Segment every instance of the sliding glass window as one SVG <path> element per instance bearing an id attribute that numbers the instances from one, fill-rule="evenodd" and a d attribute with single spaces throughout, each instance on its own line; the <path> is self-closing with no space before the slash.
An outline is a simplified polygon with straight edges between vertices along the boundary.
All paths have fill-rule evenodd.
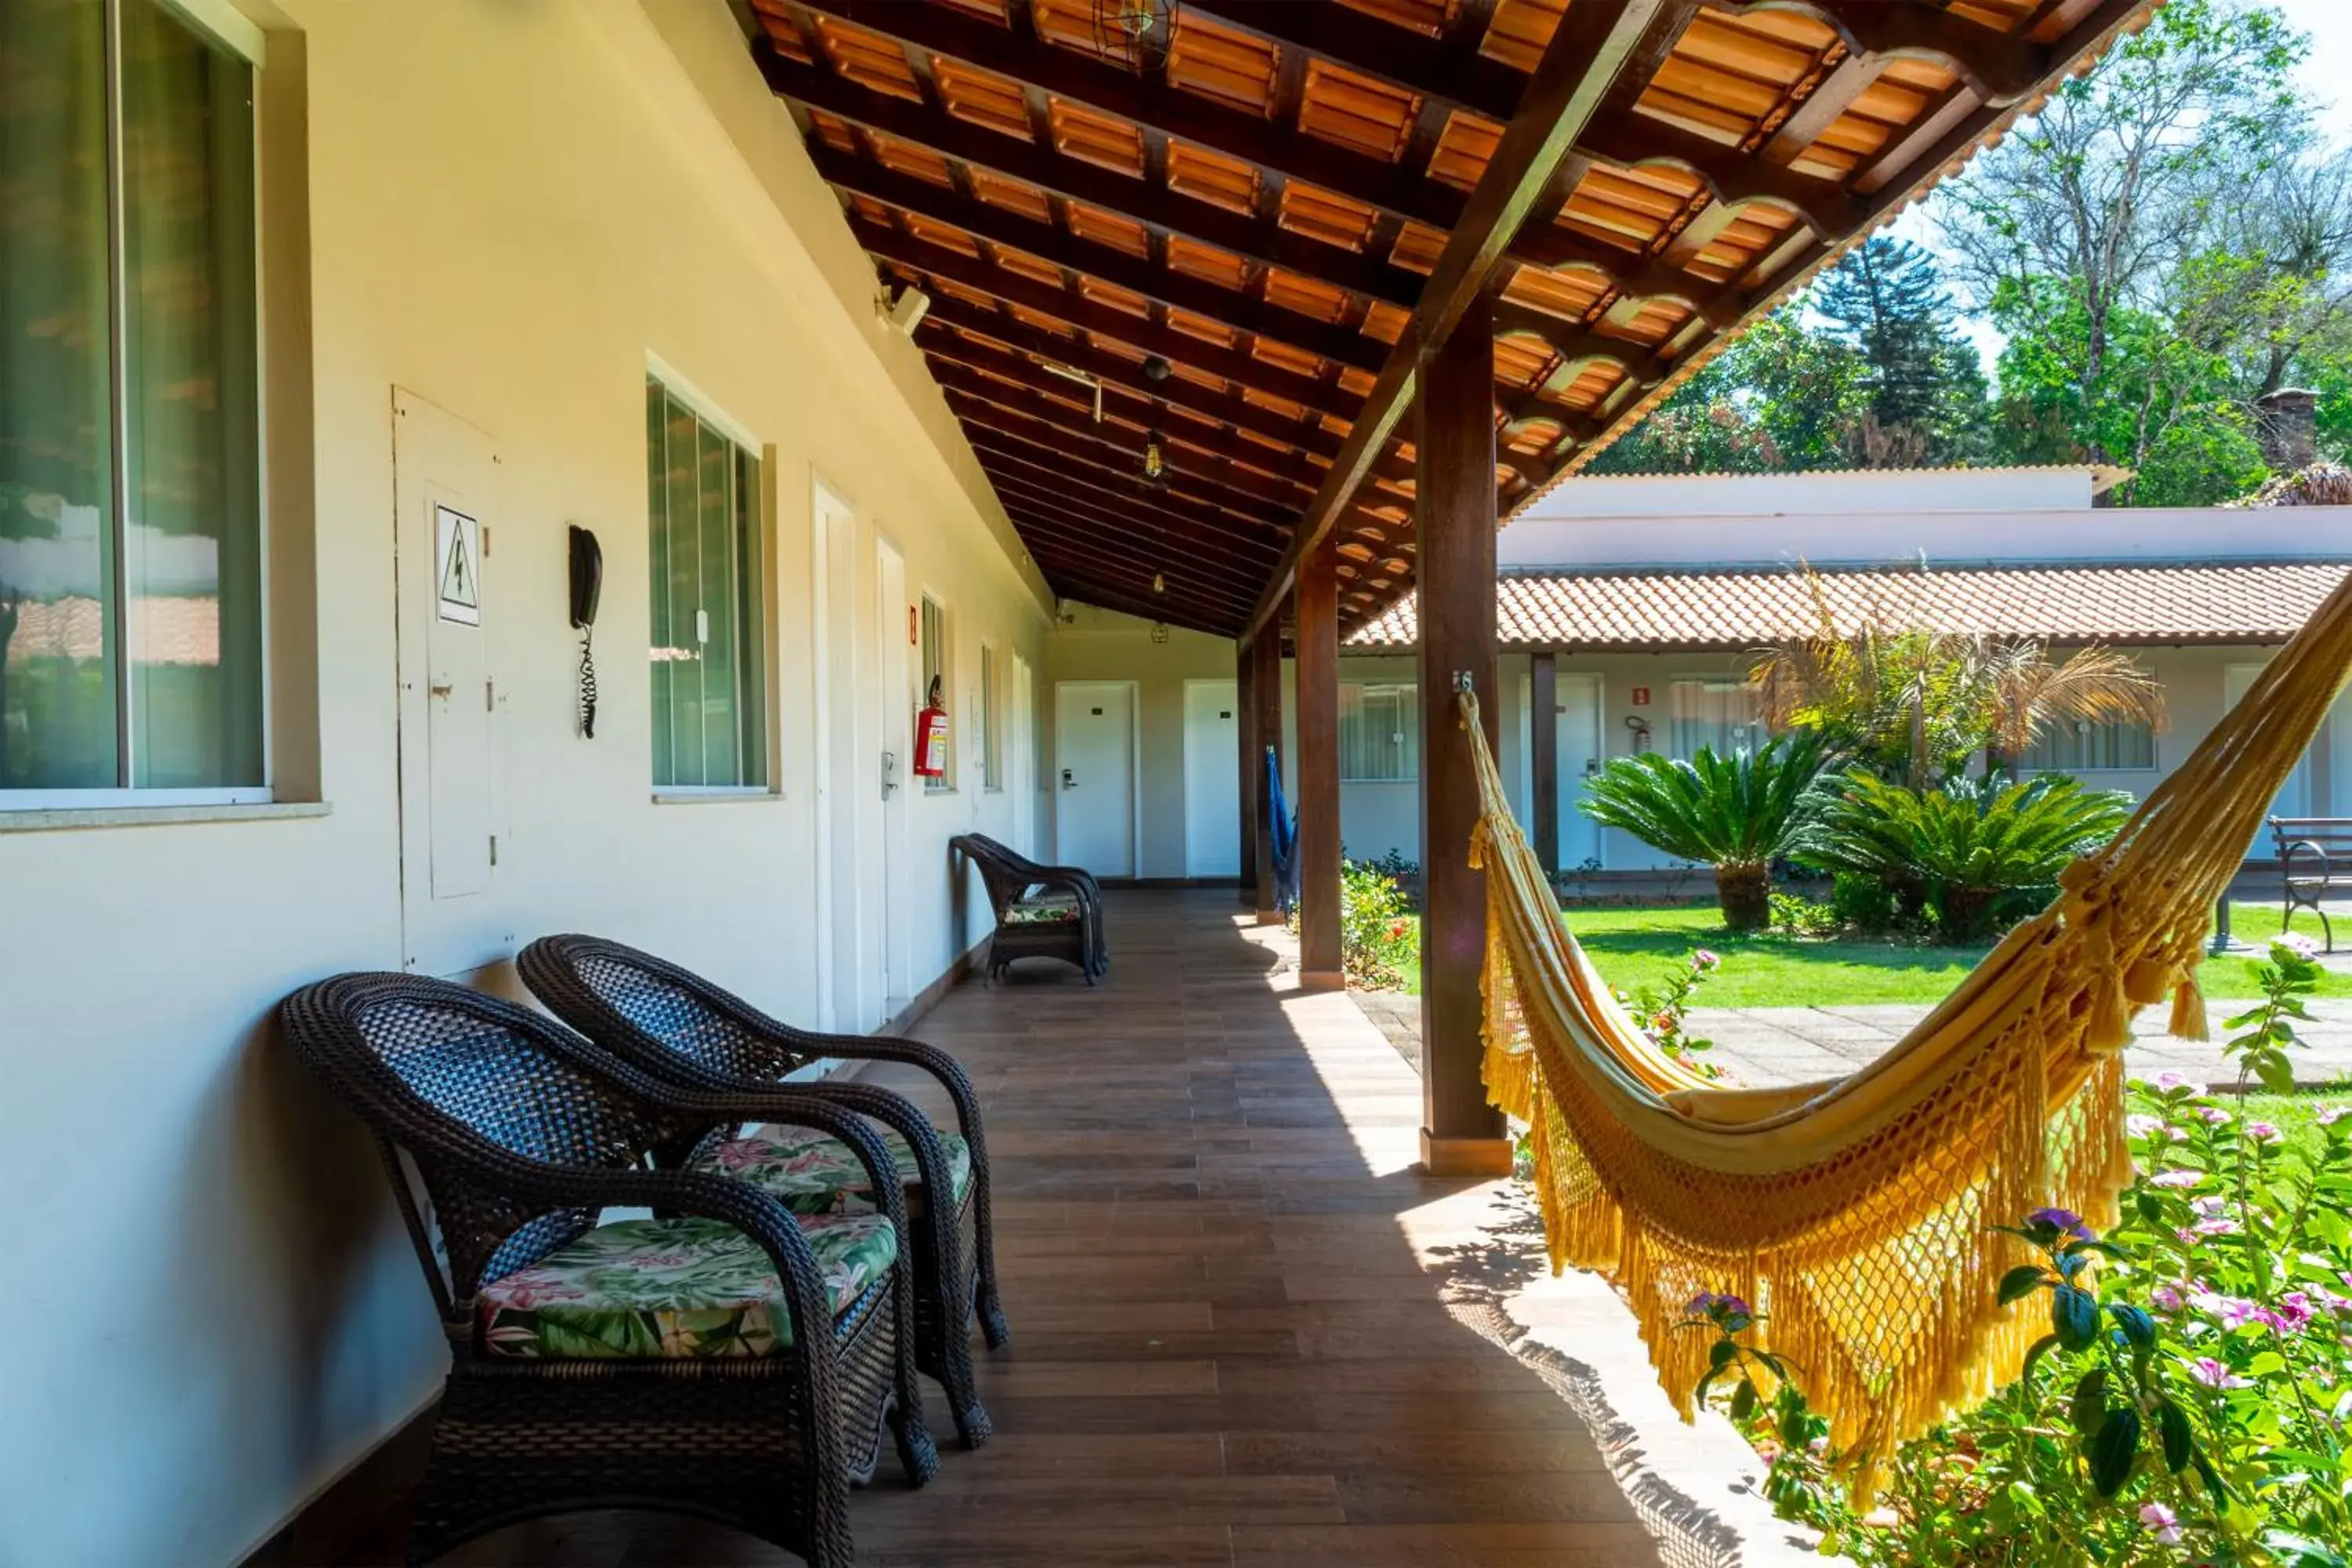
<path id="1" fill-rule="evenodd" d="M 649 476 L 653 784 L 662 789 L 758 789 L 767 784 L 760 461 L 651 377 L 646 384 Z"/>
<path id="2" fill-rule="evenodd" d="M 8 0 L 0 5 L 0 806 L 104 803 L 104 792 L 195 792 L 204 798 L 265 799 L 253 65 L 154 0 Z"/>

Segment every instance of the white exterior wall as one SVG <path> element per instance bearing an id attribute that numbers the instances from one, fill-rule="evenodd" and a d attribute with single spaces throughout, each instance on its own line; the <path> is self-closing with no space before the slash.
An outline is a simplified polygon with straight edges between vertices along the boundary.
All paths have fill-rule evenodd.
<path id="1" fill-rule="evenodd" d="M 975 678 L 983 637 L 1043 669 L 1048 607 L 911 344 L 875 326 L 870 274 L 722 0 L 286 1 L 253 9 L 274 30 L 264 93 L 270 165 L 272 331 L 295 284 L 308 284 L 309 353 L 272 338 L 316 379 L 303 407 L 272 395 L 273 592 L 307 611 L 273 626 L 279 780 L 328 809 L 310 817 L 0 833 L 0 1186 L 21 1199 L 10 1300 L 54 1342 L 20 1348 L 0 1389 L 0 1563 L 133 1568 L 233 1563 L 435 1393 L 448 1362 L 425 1289 L 358 1124 L 309 1084 L 268 1025 L 279 995 L 325 973 L 401 964 L 390 435 L 394 388 L 408 388 L 492 434 L 503 462 L 486 616 L 509 710 L 503 734 L 508 826 L 494 894 L 518 942 L 547 931 L 593 930 L 664 952 L 795 1021 L 814 1017 L 810 487 L 819 474 L 906 552 L 909 589 L 941 587 L 951 604 L 960 688 Z M 649 783 L 644 377 L 654 353 L 771 453 L 776 796 L 743 803 L 655 805 Z M 947 893 L 945 838 L 971 826 L 1012 838 L 1018 799 L 980 791 L 974 757 L 959 793 L 911 799 L 901 912 L 913 975 L 940 974 L 980 931 Z M 598 737 L 574 735 L 565 524 L 593 527 L 605 549 Z M 308 187 L 308 268 L 291 271 L 285 231 Z M 841 691 L 896 726 L 906 705 L 877 691 Z"/>

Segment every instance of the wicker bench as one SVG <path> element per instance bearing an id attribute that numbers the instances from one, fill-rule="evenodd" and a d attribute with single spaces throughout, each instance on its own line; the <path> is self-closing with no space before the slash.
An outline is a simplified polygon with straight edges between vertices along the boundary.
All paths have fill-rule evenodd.
<path id="1" fill-rule="evenodd" d="M 1079 967 L 1090 986 L 1108 970 L 1108 955 L 1100 889 L 1091 874 L 1078 868 L 1048 866 L 1034 861 L 983 834 L 966 834 L 950 840 L 950 853 L 961 853 L 982 875 L 996 924 L 983 968 L 990 979 L 1001 976 L 1013 962 L 1024 957 L 1055 957 Z"/>
<path id="2" fill-rule="evenodd" d="M 2320 919 L 2328 952 L 2333 952 L 2332 926 L 2323 902 L 2334 889 L 2336 878 L 2342 874 L 2352 887 L 2352 818 L 2290 817 L 2273 816 L 2268 820 L 2282 876 L 2282 932 L 2289 928 L 2295 909 L 2310 908 Z"/>

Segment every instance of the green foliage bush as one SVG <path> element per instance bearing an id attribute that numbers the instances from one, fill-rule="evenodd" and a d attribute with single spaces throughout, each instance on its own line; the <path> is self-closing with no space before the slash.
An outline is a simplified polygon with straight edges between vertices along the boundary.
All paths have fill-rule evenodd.
<path id="1" fill-rule="evenodd" d="M 1947 941 L 1980 941 L 2003 921 L 2042 907 L 2054 892 L 2059 876 L 2074 858 L 2105 844 L 2126 823 L 2137 803 L 2127 793 L 2087 790 L 2075 779 L 2047 773 L 2021 783 L 2003 776 L 1948 779 L 1935 788 L 1910 789 L 1857 769 L 1840 781 L 1838 795 L 1802 845 L 1806 858 L 1847 872 L 1875 878 L 1893 889 L 1916 881 Z"/>
<path id="2" fill-rule="evenodd" d="M 1761 930 L 1769 921 L 1769 865 L 1789 852 L 1811 825 L 1812 786 L 1828 759 L 1824 742 L 1812 731 L 1800 731 L 1725 757 L 1704 746 L 1689 763 L 1650 752 L 1613 759 L 1588 782 L 1581 810 L 1601 825 L 1623 829 L 1668 855 L 1713 866 L 1725 921 L 1735 931 Z"/>
<path id="3" fill-rule="evenodd" d="M 1840 868 L 1832 873 L 1829 908 L 1840 926 L 1867 934 L 1885 934 L 1899 929 L 1904 916 L 1896 889 L 1880 875 Z"/>
<path id="4" fill-rule="evenodd" d="M 1373 862 L 1347 860 L 1343 861 L 1340 905 L 1343 973 L 1349 984 L 1368 989 L 1398 989 L 1405 984 L 1404 969 L 1417 953 L 1417 917 L 1396 880 Z"/>
<path id="5" fill-rule="evenodd" d="M 1787 892 L 1774 891 L 1770 900 L 1770 929 L 1791 935 L 1808 937 L 1833 936 L 1848 923 L 1833 904 L 1822 902 Z"/>
<path id="6" fill-rule="evenodd" d="M 1765 1490 L 1781 1515 L 1822 1530 L 1825 1547 L 1869 1568 L 1999 1563 L 2028 1568 L 2189 1563 L 2234 1568 L 2344 1568 L 2352 1547 L 2352 1468 L 2345 1432 L 2352 1413 L 2352 1107 L 2323 1108 L 2309 1136 L 2296 1142 L 2174 1073 L 2137 1087 L 2129 1132 L 2137 1178 L 2121 1200 L 2122 1222 L 2104 1237 L 2067 1211 L 2041 1209 L 2007 1229 L 2032 1258 L 2009 1272 L 1999 1295 L 2050 1322 L 2017 1384 L 1900 1449 L 1880 1512 L 1858 1518 L 1832 1478 L 1838 1459 L 1802 1394 L 1803 1369 L 1777 1362 L 1754 1330 L 1765 1316 L 1733 1297 L 1704 1296 L 1690 1304 L 1689 1327 L 1718 1336 L 1708 1390 L 1726 1405 L 1769 1465 Z M 2262 973 L 2265 1001 L 2231 1024 L 2240 1091 L 2276 1074 L 2318 975 L 2306 938 L 2279 942 Z"/>

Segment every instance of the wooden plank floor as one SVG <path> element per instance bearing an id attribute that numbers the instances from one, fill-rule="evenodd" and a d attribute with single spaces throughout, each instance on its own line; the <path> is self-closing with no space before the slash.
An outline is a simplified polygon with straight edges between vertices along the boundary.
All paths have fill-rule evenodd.
<path id="1" fill-rule="evenodd" d="M 1362 1565 L 1613 1568 L 1661 1560 L 1586 1426 L 1552 1384 L 1473 1327 L 1479 1300 L 1497 1300 L 1525 1282 L 1531 1266 L 1524 1215 L 1489 1186 L 1427 1181 L 1414 1172 L 1419 1080 L 1345 995 L 1297 993 L 1266 936 L 1242 930 L 1230 891 L 1113 893 L 1113 974 L 1091 991 L 1065 967 L 1035 963 L 995 989 L 969 984 L 950 996 L 916 1032 L 960 1055 L 982 1090 L 994 1168 L 999 1254 L 1013 1344 L 982 1359 L 982 1388 L 998 1436 L 977 1453 L 957 1448 L 936 1388 L 929 1416 L 943 1443 L 940 1478 L 921 1492 L 906 1489 L 890 1463 L 853 1505 L 861 1563 L 881 1565 Z M 745 1537 L 690 1521 L 616 1513 L 545 1521 L 473 1543 L 451 1561 L 619 1568 L 677 1563 L 766 1566 L 792 1559 Z M 878 1080 L 922 1092 L 894 1070 Z"/>

